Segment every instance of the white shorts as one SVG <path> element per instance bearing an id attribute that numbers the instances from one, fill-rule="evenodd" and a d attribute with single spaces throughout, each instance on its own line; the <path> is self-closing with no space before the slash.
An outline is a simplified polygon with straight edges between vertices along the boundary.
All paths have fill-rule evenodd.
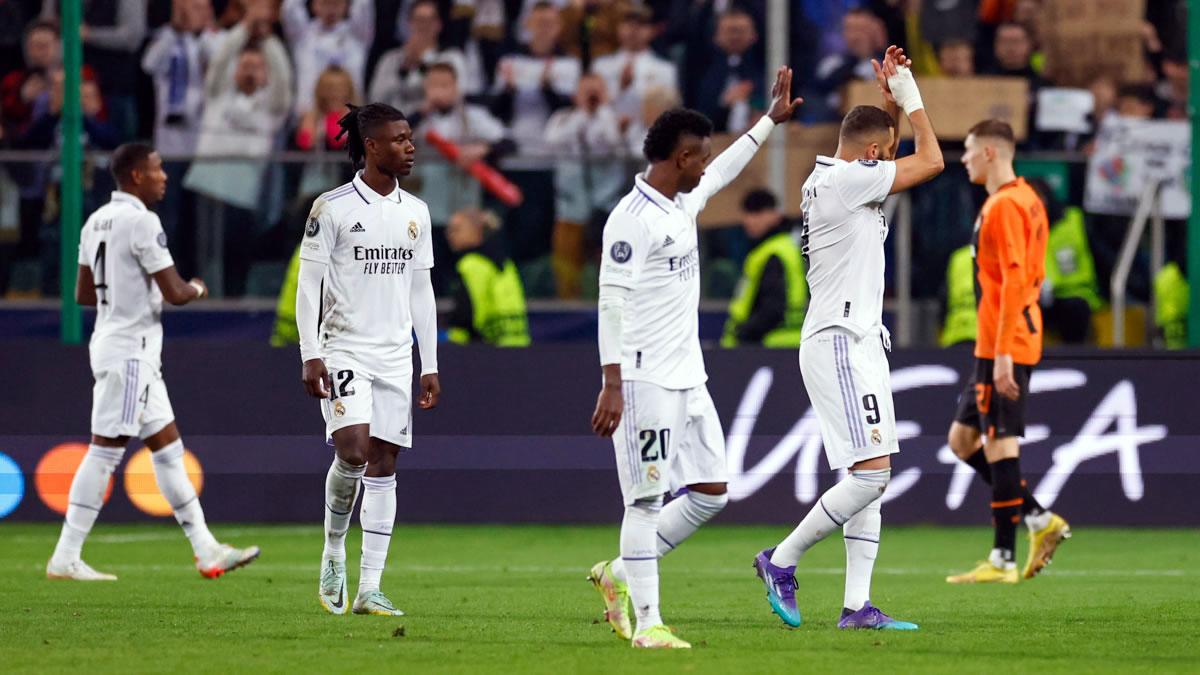
<path id="1" fill-rule="evenodd" d="M 107 438 L 116 438 L 125 436 L 145 438 L 159 432 L 175 419 L 160 369 L 154 364 L 136 359 L 129 359 L 93 373 L 94 379 L 91 434 Z"/>
<path id="2" fill-rule="evenodd" d="M 801 342 L 799 360 L 805 387 L 819 420 L 824 447 L 830 467 L 835 470 L 849 467 L 858 462 L 898 452 L 894 407 L 890 385 L 890 370 L 885 349 L 880 335 L 873 332 L 860 339 L 847 330 L 836 327 L 821 331 Z"/>
<path id="3" fill-rule="evenodd" d="M 685 390 L 669 390 L 648 382 L 628 381 L 623 384 L 624 412 L 613 436 L 618 474 L 624 502 L 629 505 L 640 499 L 655 498 L 668 491 L 673 492 L 693 483 L 728 483 L 724 436 L 716 410 L 704 385 Z"/>
<path id="4" fill-rule="evenodd" d="M 412 414 L 411 405 L 413 373 L 411 364 L 382 374 L 369 372 L 349 360 L 333 357 L 325 359 L 326 368 L 332 381 L 331 399 L 321 401 L 322 413 L 326 423 L 327 438 L 331 441 L 334 432 L 344 427 L 361 424 L 369 425 L 369 436 L 406 448 L 411 447 Z"/>

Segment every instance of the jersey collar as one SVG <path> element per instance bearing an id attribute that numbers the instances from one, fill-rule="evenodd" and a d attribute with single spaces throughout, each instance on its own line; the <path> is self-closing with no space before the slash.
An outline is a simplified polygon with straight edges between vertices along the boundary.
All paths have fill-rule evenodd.
<path id="1" fill-rule="evenodd" d="M 667 198 L 645 181 L 642 173 L 635 176 L 635 189 L 639 191 L 643 196 L 656 205 L 665 212 L 669 213 L 671 208 L 675 206 L 673 202 Z"/>
<path id="2" fill-rule="evenodd" d="M 372 204 L 382 200 L 389 200 L 400 204 L 399 183 L 395 185 L 391 193 L 385 196 L 376 192 L 365 183 L 361 177 L 361 170 L 355 174 L 352 183 L 355 190 L 365 203 Z"/>
<path id="3" fill-rule="evenodd" d="M 832 167 L 840 163 L 845 163 L 844 161 L 836 157 L 817 155 L 815 161 L 818 166 Z"/>
<path id="4" fill-rule="evenodd" d="M 146 206 L 139 198 L 132 194 L 119 190 L 111 192 L 111 201 L 128 203 L 143 211 L 148 210 Z"/>

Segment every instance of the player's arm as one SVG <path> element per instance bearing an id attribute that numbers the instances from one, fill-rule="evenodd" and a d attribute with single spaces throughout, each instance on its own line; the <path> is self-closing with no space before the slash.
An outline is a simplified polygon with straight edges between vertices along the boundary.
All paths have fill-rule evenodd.
<path id="1" fill-rule="evenodd" d="M 914 131 L 915 154 L 895 160 L 896 170 L 890 194 L 898 193 L 920 184 L 941 173 L 944 168 L 944 159 L 930 120 L 927 114 L 916 83 L 908 66 L 911 62 L 904 55 L 903 51 L 893 46 L 889 48 L 882 64 L 873 60 L 872 65 L 876 70 L 877 78 L 882 76 L 886 81 L 885 97 L 890 94 L 900 109 L 904 110 Z M 898 140 L 893 140 L 893 148 L 898 147 Z"/>
<path id="2" fill-rule="evenodd" d="M 75 299 L 76 303 L 82 306 L 91 306 L 93 307 L 97 305 L 97 297 L 92 272 L 90 267 L 86 265 L 80 264 L 78 268 L 75 290 Z"/>
<path id="3" fill-rule="evenodd" d="M 692 193 L 692 199 L 698 199 L 696 212 L 714 195 L 736 178 L 766 141 L 775 126 L 787 122 L 794 114 L 796 107 L 804 101 L 799 98 L 791 99 L 792 69 L 780 66 L 772 90 L 772 101 L 768 112 L 754 125 L 728 148 L 714 159 L 706 168 L 700 183 Z"/>
<path id="4" fill-rule="evenodd" d="M 887 82 L 887 77 L 884 72 L 882 64 L 877 65 L 874 61 L 872 63 L 883 100 L 883 108 L 893 120 L 893 125 L 896 130 L 887 156 L 894 159 L 897 157 L 900 140 L 899 130 L 900 126 L 900 118 L 902 111 L 891 92 Z M 903 57 L 903 50 L 895 46 L 890 46 L 886 52 L 884 61 L 885 65 L 889 59 L 894 63 L 898 63 L 898 59 L 904 59 L 904 65 L 911 66 L 911 61 Z"/>
<path id="5" fill-rule="evenodd" d="M 987 221 L 982 227 L 987 229 L 988 238 L 995 247 L 999 262 L 1002 279 L 996 336 L 994 345 L 995 353 L 993 378 L 995 390 L 1009 399 L 1017 399 L 1020 391 L 1013 374 L 1013 348 L 1019 324 L 1023 319 L 1027 277 L 1025 254 L 1024 218 L 1019 206 L 1013 200 L 1001 198 L 997 200 L 989 210 Z"/>
<path id="6" fill-rule="evenodd" d="M 617 210 L 611 214 L 602 234 L 602 257 L 599 282 L 598 317 L 598 337 L 603 383 L 591 421 L 593 431 L 602 438 L 611 436 L 620 422 L 623 408 L 621 360 L 623 349 L 623 320 L 625 308 L 630 295 L 637 286 L 649 249 L 650 243 L 640 222 L 627 212 Z"/>
<path id="7" fill-rule="evenodd" d="M 621 364 L 623 317 L 630 290 L 620 286 L 605 284 L 600 286 L 598 303 L 599 343 L 603 382 L 592 419 L 592 429 L 598 436 L 611 437 L 621 419 L 623 407 Z"/>
<path id="8" fill-rule="evenodd" d="M 164 300 L 172 305 L 178 306 L 185 305 L 208 294 L 207 288 L 200 278 L 185 280 L 179 275 L 167 245 L 167 237 L 157 216 L 152 213 L 148 213 L 136 221 L 132 247 L 132 254 L 144 272 L 151 275 L 161 292 Z"/>
<path id="9" fill-rule="evenodd" d="M 157 272 L 152 275 L 164 298 L 170 305 L 181 306 L 204 297 L 208 294 L 207 287 L 201 279 L 196 278 L 186 281 L 179 275 L 175 267 L 172 265 Z"/>
<path id="10" fill-rule="evenodd" d="M 300 245 L 300 259 L 297 285 L 295 314 L 302 361 L 302 381 L 307 394 L 316 398 L 329 398 L 331 382 L 320 353 L 319 332 L 321 317 L 321 297 L 326 269 L 337 240 L 337 229 L 330 214 L 327 201 L 319 197 L 314 202 L 305 226 L 305 234 Z"/>
<path id="11" fill-rule="evenodd" d="M 421 394 L 417 405 L 422 409 L 430 409 L 437 405 L 441 390 L 438 375 L 437 350 L 437 322 L 436 301 L 429 269 L 419 269 L 414 271 L 412 286 L 410 292 L 410 306 L 414 331 L 416 335 L 422 368 L 420 378 Z"/>

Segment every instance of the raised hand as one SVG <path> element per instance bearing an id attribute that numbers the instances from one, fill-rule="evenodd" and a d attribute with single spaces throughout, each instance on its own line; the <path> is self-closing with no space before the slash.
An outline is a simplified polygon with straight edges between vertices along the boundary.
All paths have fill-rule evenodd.
<path id="1" fill-rule="evenodd" d="M 791 89 L 793 74 L 792 68 L 781 66 L 777 71 L 776 78 L 771 91 L 772 100 L 767 113 L 771 120 L 777 124 L 781 124 L 792 118 L 797 107 L 804 102 L 802 98 L 791 99 Z"/>

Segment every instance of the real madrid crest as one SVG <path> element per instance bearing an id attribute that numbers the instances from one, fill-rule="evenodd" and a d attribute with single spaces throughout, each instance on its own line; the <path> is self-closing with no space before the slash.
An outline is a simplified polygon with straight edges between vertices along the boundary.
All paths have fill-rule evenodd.
<path id="1" fill-rule="evenodd" d="M 660 478 L 660 473 L 655 465 L 650 465 L 647 470 L 647 475 L 650 481 L 657 482 Z"/>
<path id="2" fill-rule="evenodd" d="M 410 239 L 415 240 L 418 238 L 420 232 L 419 227 L 416 222 L 410 220 L 408 227 L 408 232 Z"/>
<path id="3" fill-rule="evenodd" d="M 336 417 L 341 417 L 345 415 L 346 411 L 344 404 L 340 401 L 335 401 L 333 412 Z"/>
<path id="4" fill-rule="evenodd" d="M 873 428 L 871 432 L 871 441 L 873 445 L 877 446 L 881 445 L 882 441 L 882 437 L 880 432 L 878 428 Z"/>

